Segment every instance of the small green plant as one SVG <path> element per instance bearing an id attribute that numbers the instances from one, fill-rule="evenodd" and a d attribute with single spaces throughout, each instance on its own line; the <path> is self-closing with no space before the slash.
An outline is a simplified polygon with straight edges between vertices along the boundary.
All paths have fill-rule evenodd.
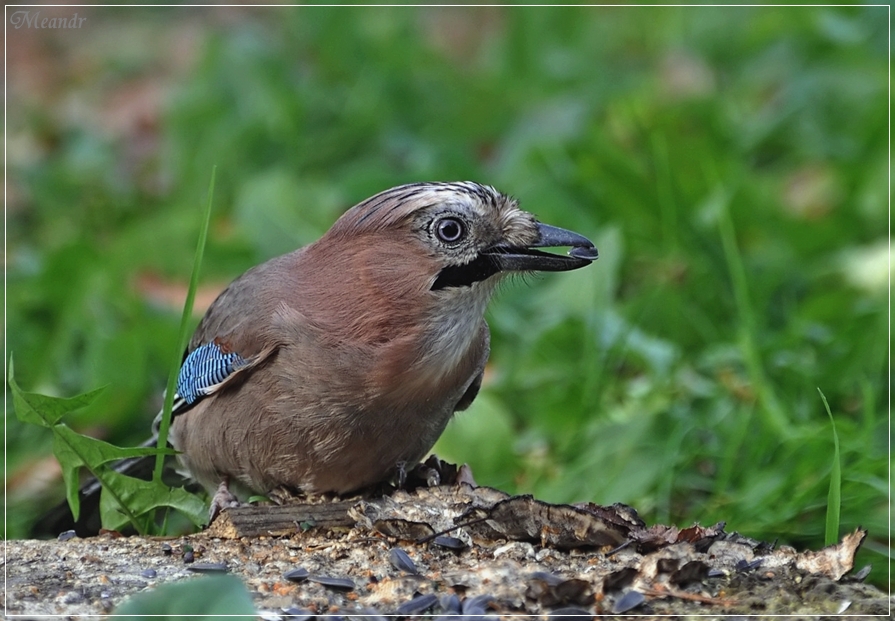
<path id="1" fill-rule="evenodd" d="M 79 491 L 79 470 L 85 467 L 102 485 L 100 508 L 102 522 L 105 528 L 118 529 L 129 523 L 141 534 L 150 533 L 153 513 L 158 509 L 171 507 L 182 512 L 198 525 L 204 518 L 204 503 L 197 497 L 182 488 L 169 488 L 159 480 L 145 481 L 121 474 L 113 470 L 110 464 L 119 460 L 157 454 L 163 456 L 174 452 L 168 449 L 146 448 L 123 448 L 75 432 L 60 420 L 67 414 L 92 404 L 104 388 L 99 388 L 70 398 L 62 398 L 22 391 L 15 380 L 13 359 L 10 358 L 8 379 L 16 415 L 20 421 L 50 429 L 54 435 L 53 450 L 62 468 L 67 500 L 76 520 L 80 514 Z"/>
<path id="2" fill-rule="evenodd" d="M 182 488 L 169 488 L 162 480 L 165 457 L 175 453 L 166 447 L 176 381 L 182 353 L 189 337 L 190 319 L 209 225 L 215 180 L 215 168 L 212 173 L 187 296 L 183 309 L 177 350 L 169 375 L 156 448 L 148 447 L 122 448 L 76 432 L 60 420 L 67 414 L 92 404 L 104 389 L 100 388 L 69 398 L 61 398 L 23 391 L 15 381 L 13 360 L 10 356 L 8 380 L 17 416 L 21 421 L 50 429 L 54 433 L 53 451 L 62 468 L 67 500 L 75 521 L 80 516 L 79 470 L 84 467 L 102 486 L 100 502 L 101 522 L 106 529 L 118 529 L 129 523 L 140 535 L 152 532 L 156 510 L 176 509 L 186 515 L 197 526 L 203 524 L 206 516 L 205 502 Z M 125 475 L 112 468 L 111 464 L 126 459 L 152 456 L 157 456 L 152 480 L 148 481 Z"/>

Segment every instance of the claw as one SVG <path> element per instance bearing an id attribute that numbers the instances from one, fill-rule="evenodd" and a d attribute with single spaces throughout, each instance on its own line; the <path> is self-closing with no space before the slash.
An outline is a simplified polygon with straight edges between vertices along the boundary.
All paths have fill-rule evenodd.
<path id="1" fill-rule="evenodd" d="M 408 474 L 406 468 L 406 461 L 401 461 L 396 464 L 396 472 L 395 477 L 396 487 L 399 489 L 404 489 L 406 485 L 407 481 Z"/>
<path id="2" fill-rule="evenodd" d="M 421 472 L 424 476 L 426 483 L 428 487 L 435 487 L 441 484 L 441 475 L 436 469 L 427 467 L 423 465 L 419 466 Z"/>
<path id="3" fill-rule="evenodd" d="M 226 509 L 241 506 L 238 500 L 229 489 L 229 477 L 224 477 L 212 498 L 209 510 L 209 525 L 215 520 L 220 513 Z"/>

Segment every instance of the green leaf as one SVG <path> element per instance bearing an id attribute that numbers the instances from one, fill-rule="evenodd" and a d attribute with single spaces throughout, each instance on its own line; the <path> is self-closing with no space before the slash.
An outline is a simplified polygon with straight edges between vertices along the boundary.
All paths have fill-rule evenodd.
<path id="1" fill-rule="evenodd" d="M 86 467 L 103 485 L 109 470 L 99 468 L 104 464 L 123 459 L 152 455 L 159 453 L 174 454 L 173 450 L 167 449 L 162 451 L 153 447 L 146 448 L 140 447 L 122 448 L 94 438 L 79 434 L 63 424 L 58 424 L 51 427 L 54 434 L 54 453 L 62 469 L 68 503 L 76 520 L 79 516 L 79 481 L 78 472 L 79 468 Z"/>
<path id="2" fill-rule="evenodd" d="M 841 505 L 841 470 L 839 440 L 834 419 L 825 396 L 818 386 L 819 392 L 832 426 L 834 449 L 833 453 L 829 489 L 828 494 L 825 527 L 825 545 L 831 545 L 837 543 L 839 539 L 839 532 Z"/>
<path id="3" fill-rule="evenodd" d="M 128 598 L 115 610 L 114 614 L 138 621 L 158 616 L 165 616 L 171 619 L 214 620 L 223 617 L 233 618 L 237 615 L 255 619 L 255 611 L 250 594 L 243 583 L 234 576 L 209 576 L 181 582 L 165 584 L 149 591 L 139 593 Z"/>
<path id="4" fill-rule="evenodd" d="M 108 471 L 103 477 L 103 488 L 100 500 L 100 509 L 103 526 L 107 528 L 117 529 L 129 522 L 131 517 L 122 510 L 122 504 L 132 516 L 138 516 L 147 514 L 157 509 L 169 507 L 180 511 L 197 526 L 203 525 L 207 520 L 208 513 L 206 503 L 197 496 L 188 492 L 183 488 L 171 488 L 159 481 L 146 481 L 127 476 L 114 471 Z"/>
<path id="5" fill-rule="evenodd" d="M 101 387 L 73 397 L 63 398 L 22 391 L 14 379 L 14 369 L 12 356 L 10 356 L 8 381 L 12 393 L 15 412 L 17 417 L 20 421 L 37 425 L 48 428 L 54 425 L 66 414 L 92 404 L 105 387 Z"/>
<path id="6" fill-rule="evenodd" d="M 172 449 L 159 449 L 155 447 L 119 447 L 98 439 L 80 434 L 72 430 L 64 424 L 59 424 L 52 427 L 57 439 L 57 443 L 54 449 L 60 460 L 64 457 L 71 462 L 79 461 L 81 465 L 91 468 L 107 463 L 124 459 L 158 454 L 173 455 L 177 453 Z"/>

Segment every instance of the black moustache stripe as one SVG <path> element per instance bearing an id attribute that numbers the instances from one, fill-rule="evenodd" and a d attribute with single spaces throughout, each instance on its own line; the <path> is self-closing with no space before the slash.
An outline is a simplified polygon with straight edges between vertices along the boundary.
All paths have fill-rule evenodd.
<path id="1" fill-rule="evenodd" d="M 500 267 L 492 257 L 487 255 L 481 255 L 466 264 L 446 267 L 441 270 L 430 290 L 439 290 L 450 287 L 470 286 L 475 283 L 486 279 L 500 271 Z"/>

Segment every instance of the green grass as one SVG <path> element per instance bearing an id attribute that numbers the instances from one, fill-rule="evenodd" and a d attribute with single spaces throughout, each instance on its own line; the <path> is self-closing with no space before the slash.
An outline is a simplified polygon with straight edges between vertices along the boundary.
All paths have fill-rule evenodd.
<path id="1" fill-rule="evenodd" d="M 199 234 L 188 287 L 181 317 L 177 347 L 173 351 L 165 393 L 164 404 L 158 426 L 157 448 L 163 449 L 168 446 L 168 435 L 171 422 L 174 399 L 180 367 L 183 361 L 183 352 L 187 350 L 191 335 L 192 318 L 196 293 L 198 286 L 212 212 L 216 169 L 212 169 L 205 206 L 199 226 Z M 152 477 L 154 482 L 161 482 L 165 465 L 165 458 L 163 454 L 157 455 Z"/>
<path id="2" fill-rule="evenodd" d="M 839 440 L 834 420 L 827 401 L 823 393 L 819 391 L 831 424 L 833 439 L 833 452 L 831 466 L 830 482 L 827 503 L 824 540 L 826 545 L 835 544 L 839 539 L 839 529 L 841 510 L 841 468 L 839 450 Z"/>
<path id="3" fill-rule="evenodd" d="M 160 405 L 198 234 L 197 213 L 212 165 L 219 169 L 199 298 L 262 260 L 314 240 L 350 205 L 391 185 L 410 181 L 475 179 L 512 194 L 547 222 L 587 234 L 597 242 L 602 258 L 586 270 L 508 282 L 488 311 L 494 344 L 486 386 L 472 410 L 459 415 L 437 447 L 442 457 L 471 462 L 479 482 L 554 500 L 631 503 L 648 519 L 679 524 L 726 522 L 732 531 L 800 546 L 823 546 L 834 453 L 821 388 L 835 417 L 841 469 L 840 535 L 861 524 L 871 532 L 858 563 L 873 562 L 876 583 L 885 582 L 889 458 L 887 371 L 887 12 L 883 7 L 279 8 L 118 8 L 84 9 L 90 31 L 10 31 L 7 349 L 15 351 L 17 380 L 25 390 L 70 396 L 108 383 L 110 389 L 69 423 L 116 443 L 139 443 Z M 65 495 L 38 483 L 51 447 L 47 437 L 8 418 L 8 537 L 22 537 L 40 506 Z"/>

